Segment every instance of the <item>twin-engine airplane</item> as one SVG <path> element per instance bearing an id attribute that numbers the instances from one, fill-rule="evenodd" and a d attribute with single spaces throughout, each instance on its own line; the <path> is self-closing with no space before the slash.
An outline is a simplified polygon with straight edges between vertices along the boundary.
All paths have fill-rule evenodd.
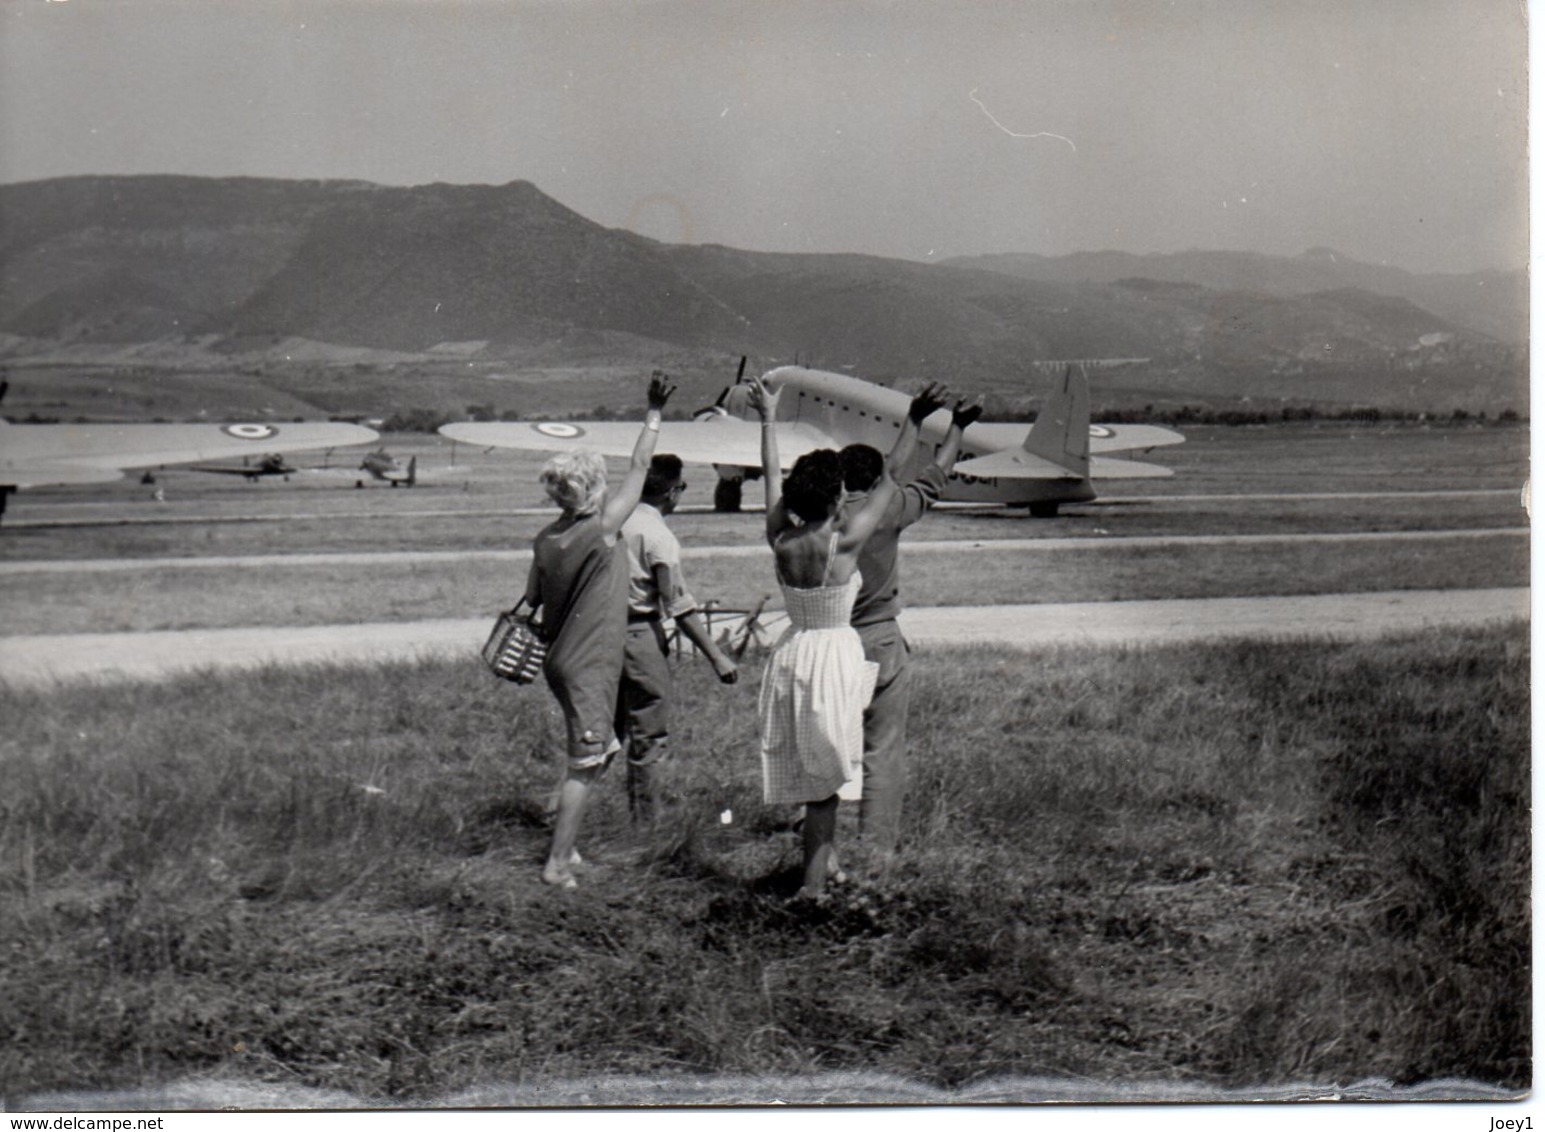
<path id="1" fill-rule="evenodd" d="M 1170 468 L 1104 455 L 1183 443 L 1182 434 L 1153 425 L 1091 425 L 1087 380 L 1069 366 L 1027 433 L 1023 424 L 976 422 L 967 428 L 943 497 L 947 501 L 1003 504 L 1027 507 L 1034 517 L 1054 517 L 1060 504 L 1094 500 L 1094 480 L 1168 477 Z M 799 367 L 780 367 L 764 375 L 763 382 L 782 391 L 778 413 L 779 454 L 786 468 L 805 451 L 864 443 L 888 452 L 911 404 L 910 396 L 854 377 Z M 714 499 L 717 510 L 739 510 L 741 483 L 760 474 L 760 424 L 749 402 L 749 385 L 728 386 L 715 405 L 698 413 L 691 422 L 663 422 L 656 450 L 673 453 L 685 461 L 713 464 L 721 477 Z M 632 452 L 640 427 L 637 423 L 535 421 L 531 422 L 464 422 L 445 425 L 438 431 L 452 439 L 481 446 L 539 450 L 585 449 L 623 458 Z M 923 423 L 920 442 L 939 450 L 950 422 L 950 412 L 941 409 Z"/>
<path id="2" fill-rule="evenodd" d="M 310 450 L 367 443 L 378 439 L 378 433 L 362 426 L 332 422 L 272 424 L 264 423 L 196 424 L 188 423 L 73 424 L 58 423 L 16 424 L 0 419 L 0 514 L 13 491 L 40 486 L 108 482 L 121 478 L 124 470 L 282 452 Z"/>

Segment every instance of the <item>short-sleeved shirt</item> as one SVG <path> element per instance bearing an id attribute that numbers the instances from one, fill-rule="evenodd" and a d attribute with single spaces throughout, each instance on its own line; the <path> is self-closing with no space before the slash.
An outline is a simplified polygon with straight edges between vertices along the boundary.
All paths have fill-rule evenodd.
<path id="1" fill-rule="evenodd" d="M 659 509 L 648 503 L 640 503 L 621 527 L 621 540 L 627 548 L 629 570 L 628 609 L 630 616 L 640 617 L 649 616 L 678 617 L 696 609 L 696 602 L 681 583 L 681 553 L 679 541 L 667 526 Z M 677 583 L 676 593 L 664 596 L 659 592 L 656 566 L 668 567 Z"/>
<path id="2" fill-rule="evenodd" d="M 935 463 L 930 463 L 917 477 L 901 487 L 891 501 L 886 513 L 860 553 L 857 566 L 864 580 L 854 606 L 851 624 L 857 627 L 897 618 L 902 608 L 899 592 L 898 543 L 901 532 L 919 519 L 941 496 L 946 483 L 945 472 Z M 847 496 L 849 500 L 863 497 L 855 494 Z"/>

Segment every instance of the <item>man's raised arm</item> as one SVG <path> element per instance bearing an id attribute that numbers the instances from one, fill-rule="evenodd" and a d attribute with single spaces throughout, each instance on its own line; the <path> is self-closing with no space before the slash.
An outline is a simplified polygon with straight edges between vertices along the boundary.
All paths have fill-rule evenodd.
<path id="1" fill-rule="evenodd" d="M 922 423 L 933 413 L 948 403 L 948 389 L 941 383 L 931 382 L 913 398 L 895 443 L 886 460 L 886 472 L 893 478 L 898 478 L 901 471 L 911 460 L 916 448 Z"/>

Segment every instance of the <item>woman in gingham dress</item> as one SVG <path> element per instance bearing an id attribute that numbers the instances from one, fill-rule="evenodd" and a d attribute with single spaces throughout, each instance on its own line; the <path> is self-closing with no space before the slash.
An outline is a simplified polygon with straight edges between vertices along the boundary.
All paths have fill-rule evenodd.
<path id="1" fill-rule="evenodd" d="M 750 397 L 762 420 L 762 452 L 767 501 L 766 531 L 792 626 L 765 667 L 759 697 L 764 800 L 771 804 L 804 803 L 802 896 L 819 896 L 829 876 L 838 872 L 834 841 L 840 791 L 857 786 L 862 762 L 862 713 L 874 689 L 877 666 L 865 659 L 861 639 L 848 622 L 861 581 L 857 558 L 898 489 L 893 472 L 915 449 L 918 429 L 910 414 L 879 482 L 854 508 L 844 509 L 841 465 L 837 452 L 825 448 L 800 455 L 786 479 L 781 477 L 776 429 L 777 390 L 757 379 Z M 932 406 L 917 419 L 945 404 L 943 387 L 930 385 L 917 400 Z"/>

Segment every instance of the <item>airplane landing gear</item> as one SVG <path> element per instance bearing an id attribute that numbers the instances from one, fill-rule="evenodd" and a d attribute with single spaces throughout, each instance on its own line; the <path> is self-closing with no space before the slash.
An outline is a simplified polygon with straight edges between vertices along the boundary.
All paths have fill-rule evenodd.
<path id="1" fill-rule="evenodd" d="M 714 487 L 714 508 L 715 512 L 738 513 L 741 509 L 744 480 L 740 479 L 721 478 Z"/>
<path id="2" fill-rule="evenodd" d="M 1029 504 L 1029 513 L 1032 518 L 1056 518 L 1058 514 L 1059 502 L 1039 502 Z"/>
<path id="3" fill-rule="evenodd" d="M 744 484 L 748 481 L 760 479 L 763 473 L 760 468 L 715 464 L 715 470 L 719 477 L 714 490 L 714 511 L 725 513 L 737 513 L 741 511 Z"/>

